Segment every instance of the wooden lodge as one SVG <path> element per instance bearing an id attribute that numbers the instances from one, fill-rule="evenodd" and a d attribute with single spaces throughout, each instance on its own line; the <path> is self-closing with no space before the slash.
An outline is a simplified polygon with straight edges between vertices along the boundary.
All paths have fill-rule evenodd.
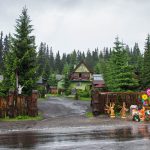
<path id="1" fill-rule="evenodd" d="M 92 78 L 92 72 L 89 67 L 88 67 L 84 61 L 81 61 L 74 69 L 70 75 L 71 88 L 74 89 L 72 88 L 78 89 L 85 90 L 86 86 L 91 86 Z"/>

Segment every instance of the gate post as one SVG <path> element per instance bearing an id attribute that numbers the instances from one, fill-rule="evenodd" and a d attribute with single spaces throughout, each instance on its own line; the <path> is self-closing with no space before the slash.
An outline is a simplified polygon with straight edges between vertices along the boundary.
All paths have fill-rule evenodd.
<path id="1" fill-rule="evenodd" d="M 32 93 L 32 95 L 30 101 L 28 103 L 28 115 L 34 117 L 38 115 L 37 101 L 38 97 L 38 91 L 37 90 L 33 90 Z"/>
<path id="2" fill-rule="evenodd" d="M 14 102 L 14 91 L 9 91 L 8 100 L 8 114 L 9 118 L 13 118 L 15 115 Z"/>

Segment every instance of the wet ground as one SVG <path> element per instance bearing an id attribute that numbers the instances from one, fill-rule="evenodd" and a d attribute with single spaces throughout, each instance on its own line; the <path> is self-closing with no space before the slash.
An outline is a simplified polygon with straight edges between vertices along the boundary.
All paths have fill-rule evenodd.
<path id="1" fill-rule="evenodd" d="M 43 101 L 39 102 L 39 110 L 43 113 L 44 119 L 40 121 L 13 122 L 10 123 L 6 122 L 0 122 L 0 149 L 35 149 L 39 150 L 43 149 L 54 150 L 89 150 L 93 149 L 94 150 L 150 150 L 150 123 L 146 122 L 142 122 L 138 123 L 127 120 L 115 119 L 111 119 L 106 116 L 102 116 L 97 118 L 87 118 L 84 114 L 88 111 L 90 111 L 89 102 L 84 102 L 68 100 L 63 99 L 59 98 L 51 98 L 47 101 Z"/>

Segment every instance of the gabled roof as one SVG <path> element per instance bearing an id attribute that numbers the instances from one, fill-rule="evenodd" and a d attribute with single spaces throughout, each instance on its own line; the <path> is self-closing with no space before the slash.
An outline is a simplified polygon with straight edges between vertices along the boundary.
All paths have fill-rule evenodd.
<path id="1" fill-rule="evenodd" d="M 85 62 L 85 61 L 82 60 L 74 69 L 72 72 L 73 73 L 82 65 L 80 64 L 84 64 L 86 68 L 87 68 L 90 73 L 92 73 L 91 69 L 89 67 Z"/>

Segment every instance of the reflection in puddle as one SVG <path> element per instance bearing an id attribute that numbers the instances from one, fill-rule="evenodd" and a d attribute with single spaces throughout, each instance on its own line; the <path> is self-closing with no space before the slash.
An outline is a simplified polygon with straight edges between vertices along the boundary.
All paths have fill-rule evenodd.
<path id="1" fill-rule="evenodd" d="M 119 142 L 124 141 L 131 141 L 137 139 L 145 138 L 149 140 L 150 138 L 150 132 L 147 125 L 143 125 L 136 129 L 131 128 L 133 127 L 120 128 L 120 129 L 100 130 L 88 130 L 90 131 L 84 130 L 81 131 L 79 130 L 75 132 L 66 132 L 61 133 L 55 132 L 51 133 L 35 132 L 37 131 L 33 132 L 14 132 L 6 134 L 0 134 L 0 148 L 36 148 L 42 146 L 40 145 L 45 145 L 58 144 L 63 142 L 67 143 L 72 142 L 77 143 L 81 143 L 87 141 L 90 143 L 90 141 L 115 141 Z M 66 130 L 67 131 L 67 127 Z"/>

